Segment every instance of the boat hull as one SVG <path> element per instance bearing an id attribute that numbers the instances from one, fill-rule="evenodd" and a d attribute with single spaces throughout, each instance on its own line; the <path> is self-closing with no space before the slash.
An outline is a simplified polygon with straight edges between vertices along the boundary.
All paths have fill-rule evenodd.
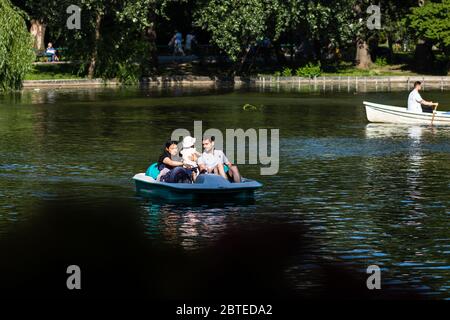
<path id="1" fill-rule="evenodd" d="M 219 176 L 211 175 L 200 175 L 197 179 L 198 183 L 189 184 L 185 183 L 167 183 L 157 181 L 141 172 L 133 177 L 136 185 L 136 190 L 139 195 L 176 200 L 211 200 L 235 198 L 244 199 L 254 197 L 254 191 L 263 185 L 253 180 L 243 179 L 243 183 L 231 183 Z"/>
<path id="2" fill-rule="evenodd" d="M 409 111 L 405 108 L 377 104 L 368 102 L 363 102 L 366 110 L 366 115 L 369 122 L 378 123 L 389 123 L 406 124 L 427 125 L 431 124 L 433 114 L 429 113 L 413 112 Z M 435 125 L 450 125 L 450 112 L 436 112 L 433 123 Z"/>

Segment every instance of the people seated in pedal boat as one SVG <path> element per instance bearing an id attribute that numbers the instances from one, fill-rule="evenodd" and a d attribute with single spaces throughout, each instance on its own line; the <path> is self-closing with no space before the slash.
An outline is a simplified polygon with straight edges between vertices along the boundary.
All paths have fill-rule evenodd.
<path id="1" fill-rule="evenodd" d="M 202 154 L 198 159 L 198 164 L 200 172 L 204 172 L 217 174 L 223 177 L 228 180 L 229 179 L 237 183 L 241 182 L 240 174 L 238 168 L 230 162 L 224 153 L 220 150 L 216 150 L 214 146 L 215 144 L 213 135 L 212 137 L 204 137 L 202 142 L 204 150 Z M 226 173 L 225 170 L 224 165 L 228 166 L 228 170 Z"/>
<path id="2" fill-rule="evenodd" d="M 420 81 L 416 81 L 414 84 L 414 88 L 409 95 L 408 100 L 408 106 L 407 110 L 413 112 L 421 112 L 432 113 L 433 111 L 432 107 L 436 106 L 439 104 L 424 100 L 421 96 L 419 92 L 422 88 L 421 83 Z"/>
<path id="3" fill-rule="evenodd" d="M 198 166 L 197 161 L 201 154 L 196 150 L 194 146 L 196 141 L 196 139 L 190 136 L 185 136 L 182 143 L 183 147 L 180 153 L 183 159 L 184 165 L 185 168 L 193 170 L 192 171 L 192 177 L 195 182 L 195 180 L 198 174 Z"/>
<path id="4" fill-rule="evenodd" d="M 184 183 L 188 183 L 192 182 L 191 177 L 191 170 L 183 167 L 184 165 L 183 159 L 179 155 L 177 141 L 168 140 L 165 144 L 163 151 L 158 161 L 158 168 L 160 172 L 156 180 L 161 182 L 176 183 L 180 182 Z"/>

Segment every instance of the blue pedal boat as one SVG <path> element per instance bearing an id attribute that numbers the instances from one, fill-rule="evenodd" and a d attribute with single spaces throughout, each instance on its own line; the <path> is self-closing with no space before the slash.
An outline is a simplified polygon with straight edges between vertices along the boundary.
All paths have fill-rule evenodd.
<path id="1" fill-rule="evenodd" d="M 243 178 L 241 183 L 232 183 L 220 176 L 212 174 L 203 174 L 199 175 L 194 183 L 168 183 L 158 181 L 151 176 L 144 173 L 140 173 L 133 176 L 136 186 L 137 193 L 146 196 L 153 196 L 172 199 L 173 200 L 207 200 L 213 198 L 246 198 L 253 197 L 255 190 L 262 187 L 262 184 L 254 180 Z"/>

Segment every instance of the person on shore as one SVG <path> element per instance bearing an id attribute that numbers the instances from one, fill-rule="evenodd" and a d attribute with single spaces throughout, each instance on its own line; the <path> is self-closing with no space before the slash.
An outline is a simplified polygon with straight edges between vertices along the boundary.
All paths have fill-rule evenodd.
<path id="1" fill-rule="evenodd" d="M 186 54 L 191 55 L 193 50 L 193 45 L 198 43 L 195 36 L 193 32 L 193 30 L 186 35 L 185 50 Z"/>
<path id="2" fill-rule="evenodd" d="M 240 174 L 238 168 L 230 162 L 224 153 L 220 150 L 216 150 L 214 146 L 214 137 L 204 137 L 202 142 L 203 144 L 204 151 L 201 156 L 198 160 L 198 164 L 200 172 L 204 172 L 217 174 L 228 180 L 229 179 L 237 183 L 241 182 Z M 224 165 L 228 165 L 228 171 L 225 173 Z"/>
<path id="3" fill-rule="evenodd" d="M 434 102 L 424 100 L 421 96 L 419 92 L 422 89 L 420 81 L 416 81 L 414 84 L 414 88 L 409 95 L 408 100 L 408 106 L 407 110 L 413 112 L 421 112 L 432 113 L 433 111 L 433 106 L 437 106 L 439 104 L 437 103 L 432 103 Z"/>
<path id="4" fill-rule="evenodd" d="M 59 60 L 56 54 L 56 49 L 54 48 L 53 47 L 51 42 L 49 42 L 45 54 L 48 58 L 49 63 L 50 62 L 59 61 Z"/>
<path id="5" fill-rule="evenodd" d="M 186 183 L 192 182 L 191 179 L 191 171 L 183 167 L 184 165 L 183 159 L 179 155 L 178 150 L 177 141 L 168 140 L 165 144 L 163 151 L 158 161 L 158 169 L 160 172 L 156 180 L 159 181 L 171 183 L 177 183 L 181 182 Z"/>
<path id="6" fill-rule="evenodd" d="M 170 41 L 169 44 L 169 46 L 173 46 L 173 56 L 177 55 L 179 53 L 185 56 L 185 54 L 182 47 L 182 33 L 176 30 L 174 35 Z"/>

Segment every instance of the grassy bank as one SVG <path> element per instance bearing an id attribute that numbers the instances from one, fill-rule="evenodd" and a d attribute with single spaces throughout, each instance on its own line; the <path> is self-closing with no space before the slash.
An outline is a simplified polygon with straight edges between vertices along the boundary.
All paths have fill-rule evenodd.
<path id="1" fill-rule="evenodd" d="M 299 76 L 308 77 L 318 76 L 327 77 L 347 76 L 362 77 L 399 76 L 405 76 L 409 77 L 414 76 L 439 75 L 436 73 L 419 73 L 412 70 L 409 63 L 386 64 L 385 60 L 377 61 L 369 69 L 360 69 L 356 67 L 350 62 L 340 62 L 333 65 L 327 65 L 318 67 L 317 74 L 311 75 L 308 74 Z M 204 76 L 215 77 L 228 74 L 223 66 L 216 63 L 200 63 L 197 61 L 190 62 L 178 63 L 177 62 L 160 65 L 157 72 L 153 76 Z M 35 64 L 32 71 L 26 75 L 25 80 L 49 80 L 72 79 L 86 79 L 86 75 L 80 72 L 78 65 L 69 63 L 65 64 L 58 64 L 47 63 L 43 64 Z M 298 68 L 282 67 L 274 66 L 260 68 L 256 67 L 246 76 L 270 76 L 281 77 L 298 76 Z M 441 70 L 440 75 L 445 75 Z"/>
<path id="2" fill-rule="evenodd" d="M 368 69 L 362 69 L 356 68 L 353 64 L 349 63 L 341 63 L 338 67 L 329 69 L 325 68 L 321 75 L 324 76 L 415 76 L 419 74 L 407 69 L 405 65 L 401 64 L 393 65 L 380 65 L 374 64 Z"/>
<path id="3" fill-rule="evenodd" d="M 78 74 L 78 66 L 71 64 L 55 64 L 49 63 L 47 64 L 34 64 L 31 72 L 26 75 L 24 80 L 47 80 L 70 79 L 85 79 L 86 77 Z"/>

